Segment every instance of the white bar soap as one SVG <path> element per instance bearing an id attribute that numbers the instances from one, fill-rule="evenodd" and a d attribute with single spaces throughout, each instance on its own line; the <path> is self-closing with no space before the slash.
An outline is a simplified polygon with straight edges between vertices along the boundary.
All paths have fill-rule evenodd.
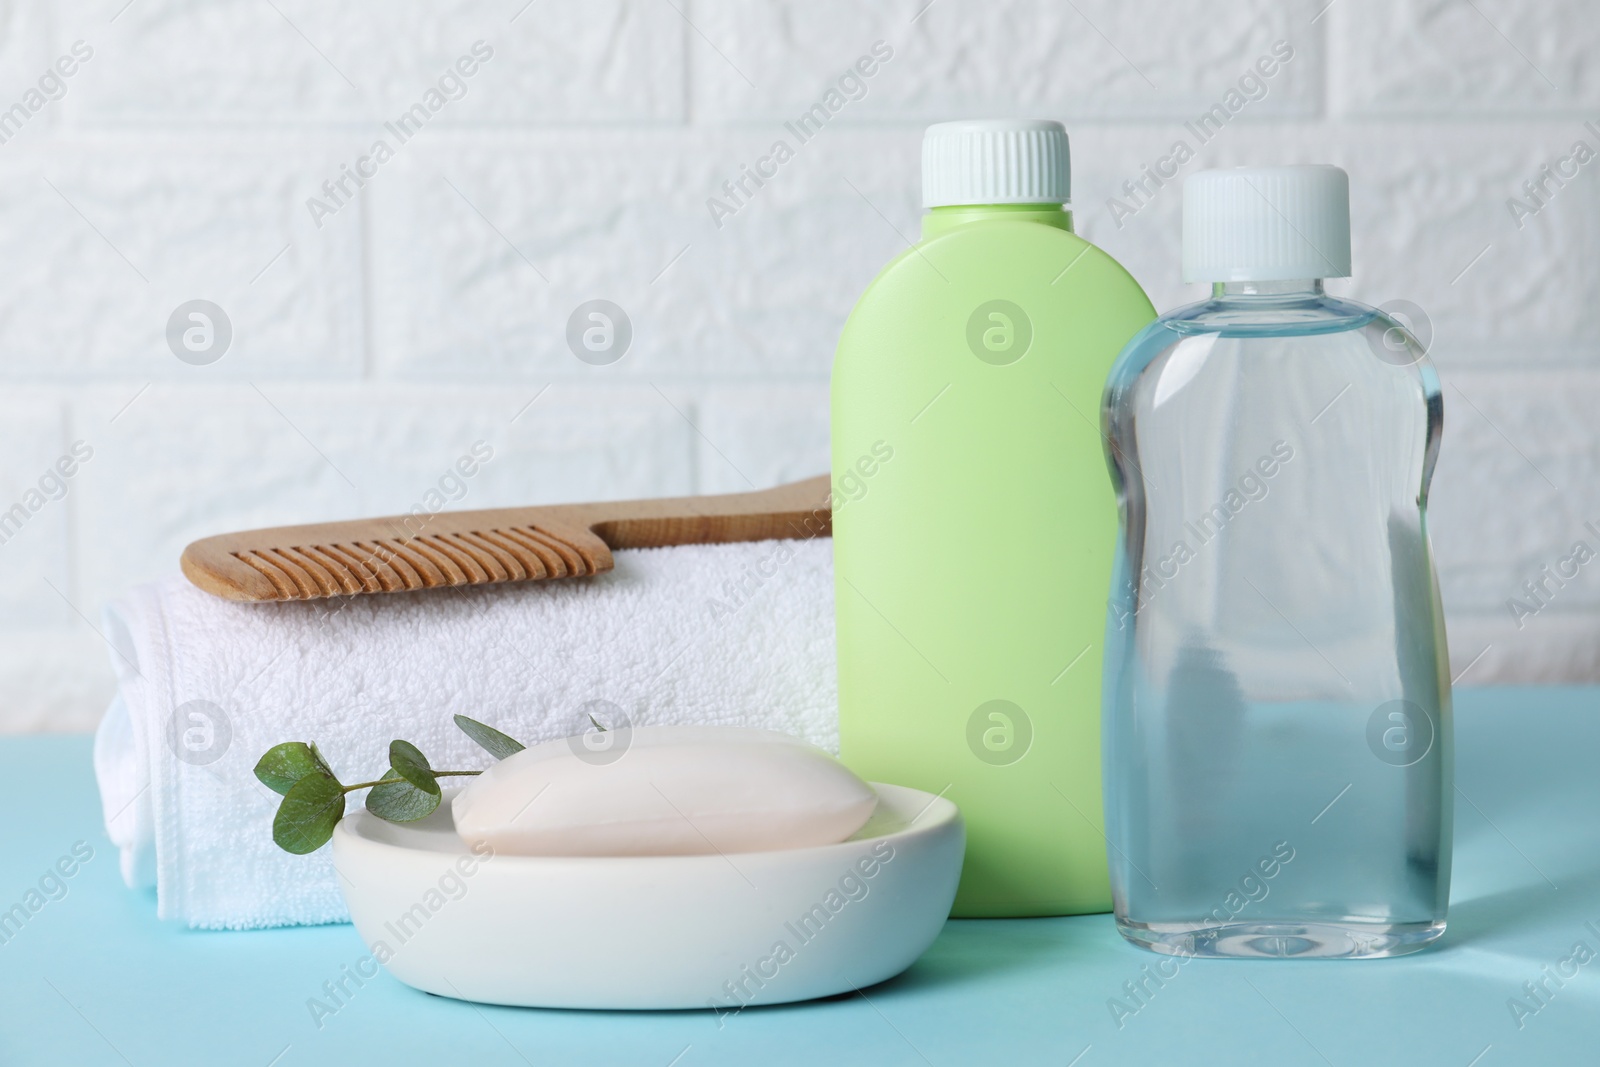
<path id="1" fill-rule="evenodd" d="M 551 856 L 621 856 L 729 853 L 801 848 L 844 841 L 864 825 L 878 802 L 873 789 L 827 752 L 781 733 L 747 728 L 703 726 L 649 726 L 594 733 L 532 746 L 505 759 L 475 778 L 454 799 L 452 809 L 457 832 L 469 845 L 488 844 L 497 854 Z"/>

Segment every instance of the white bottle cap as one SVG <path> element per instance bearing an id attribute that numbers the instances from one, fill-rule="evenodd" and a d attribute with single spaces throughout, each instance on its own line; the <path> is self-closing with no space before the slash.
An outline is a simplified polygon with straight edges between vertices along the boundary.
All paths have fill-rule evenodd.
<path id="1" fill-rule="evenodd" d="M 1349 176 L 1339 167 L 1320 164 L 1207 170 L 1188 177 L 1183 184 L 1183 279 L 1187 282 L 1266 281 L 1344 277 L 1350 276 Z"/>
<path id="2" fill-rule="evenodd" d="M 927 207 L 986 204 L 1062 204 L 1070 201 L 1070 159 L 1067 132 L 1059 122 L 1033 119 L 958 120 L 932 125 L 925 132 L 922 150 L 923 205 Z"/>

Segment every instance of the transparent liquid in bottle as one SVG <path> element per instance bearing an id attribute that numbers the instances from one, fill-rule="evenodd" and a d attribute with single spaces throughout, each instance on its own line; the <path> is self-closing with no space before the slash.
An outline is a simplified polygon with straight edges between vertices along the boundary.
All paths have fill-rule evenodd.
<path id="1" fill-rule="evenodd" d="M 1320 281 L 1217 284 L 1212 299 L 1163 315 L 1127 347 L 1108 381 L 1103 415 L 1123 524 L 1109 610 L 1103 723 L 1106 823 L 1116 920 L 1124 938 L 1159 952 L 1199 956 L 1354 957 L 1394 955 L 1422 948 L 1443 933 L 1449 887 L 1453 759 L 1445 634 L 1424 515 L 1441 430 L 1442 404 L 1437 378 L 1417 340 L 1381 311 L 1325 295 Z"/>

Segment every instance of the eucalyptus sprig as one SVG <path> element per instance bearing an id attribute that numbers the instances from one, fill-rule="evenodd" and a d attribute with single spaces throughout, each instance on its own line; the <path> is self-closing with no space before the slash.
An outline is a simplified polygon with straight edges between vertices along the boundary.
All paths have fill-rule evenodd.
<path id="1" fill-rule="evenodd" d="M 273 824 L 273 841 L 293 855 L 313 852 L 330 839 L 335 826 L 346 813 L 346 795 L 367 788 L 366 809 L 380 818 L 396 823 L 415 822 L 433 813 L 443 799 L 438 778 L 482 774 L 480 770 L 435 770 L 417 746 L 396 738 L 389 745 L 389 769 L 377 780 L 346 785 L 340 782 L 313 742 L 285 742 L 266 752 L 253 770 L 258 780 L 283 797 Z M 525 746 L 498 730 L 463 715 L 455 715 L 454 722 L 471 739 L 500 760 L 522 750 Z"/>

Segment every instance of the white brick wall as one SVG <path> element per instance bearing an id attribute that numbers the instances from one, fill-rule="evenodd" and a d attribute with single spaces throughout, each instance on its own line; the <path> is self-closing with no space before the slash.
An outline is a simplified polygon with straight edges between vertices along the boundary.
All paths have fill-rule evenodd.
<path id="1" fill-rule="evenodd" d="M 0 731 L 88 729 L 111 688 L 97 607 L 124 586 L 171 569 L 187 540 L 228 528 L 405 510 L 477 439 L 496 449 L 460 506 L 738 489 L 818 472 L 826 465 L 827 373 L 838 328 L 857 294 L 917 227 L 917 147 L 924 122 L 961 115 L 1042 114 L 1070 123 L 1079 230 L 1125 261 L 1164 308 L 1199 295 L 1178 281 L 1176 182 L 1119 225 L 1107 200 L 1158 157 L 1280 39 L 1295 55 L 1184 171 L 1248 161 L 1335 161 L 1353 172 L 1356 280 L 1337 288 L 1374 302 L 1408 298 L 1432 316 L 1448 423 L 1432 514 L 1456 664 L 1466 681 L 1600 679 L 1600 574 L 1586 570 L 1518 629 L 1505 602 L 1600 523 L 1600 350 L 1584 328 L 1600 289 L 1600 160 L 1586 167 L 1519 229 L 1505 201 L 1581 138 L 1600 150 L 1600 27 L 1588 3 L 1493 0 L 1260 0 L 1224 6 L 1161 0 L 771 0 L 350 0 L 333 6 L 302 0 L 100 0 L 86 5 L 0 5 L 0 112 L 81 39 L 94 53 L 0 151 L 0 506 L 10 506 L 78 439 L 95 454 L 0 552 Z M 855 100 L 736 216 L 714 225 L 704 203 L 879 39 L 894 50 Z M 564 345 L 565 320 L 579 302 L 603 296 L 628 310 L 636 335 L 624 360 L 601 368 L 579 363 Z M 230 351 L 206 367 L 179 362 L 164 342 L 169 314 L 196 297 L 222 305 L 235 330 Z M 402 145 L 387 128 L 481 40 L 493 50 L 421 131 Z M 319 227 L 305 202 L 385 137 L 396 156 Z"/>

